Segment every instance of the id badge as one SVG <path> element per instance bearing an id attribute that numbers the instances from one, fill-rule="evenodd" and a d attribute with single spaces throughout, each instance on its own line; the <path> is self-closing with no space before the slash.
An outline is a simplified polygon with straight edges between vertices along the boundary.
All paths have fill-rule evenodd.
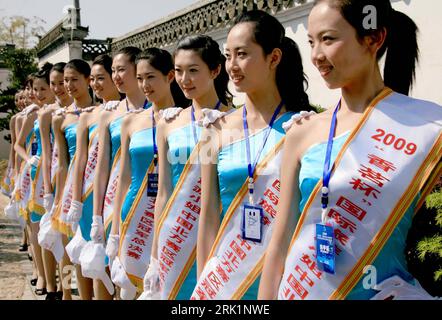
<path id="1" fill-rule="evenodd" d="M 147 191 L 147 196 L 150 197 L 155 197 L 157 196 L 158 188 L 158 174 L 156 173 L 150 173 L 152 174 L 148 174 Z"/>
<path id="2" fill-rule="evenodd" d="M 261 243 L 262 239 L 262 230 L 263 210 L 261 207 L 249 205 L 250 204 L 244 204 L 242 210 L 242 239 L 249 240 L 255 242 Z"/>
<path id="3" fill-rule="evenodd" d="M 33 156 L 37 154 L 38 147 L 38 143 L 36 142 L 32 142 L 31 149 L 31 155 Z"/>
<path id="4" fill-rule="evenodd" d="M 316 226 L 316 250 L 318 266 L 324 271 L 331 274 L 335 274 L 335 244 L 334 231 L 332 226 L 330 226 L 318 223 Z"/>

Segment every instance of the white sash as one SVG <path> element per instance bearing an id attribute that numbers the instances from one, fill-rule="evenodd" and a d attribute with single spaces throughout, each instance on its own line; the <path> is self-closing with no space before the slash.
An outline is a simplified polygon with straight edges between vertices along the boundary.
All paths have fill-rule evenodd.
<path id="1" fill-rule="evenodd" d="M 29 202 L 31 198 L 31 187 L 32 183 L 31 176 L 31 165 L 27 164 L 26 162 L 22 161 L 21 166 L 21 171 L 19 175 L 18 186 L 18 191 L 16 195 L 18 201 L 19 213 L 25 220 L 29 220 L 29 213 L 28 208 Z M 26 151 L 29 156 L 32 156 L 32 142 L 36 134 L 32 133 L 30 138 L 28 147 Z"/>
<path id="2" fill-rule="evenodd" d="M 285 138 L 284 136 L 256 167 L 254 190 L 254 201 L 262 207 L 264 215 L 262 233 L 262 243 L 242 239 L 241 229 L 242 221 L 242 205 L 248 201 L 248 180 L 245 181 L 238 193 L 227 210 L 211 252 L 192 295 L 191 299 L 224 299 L 229 300 L 241 298 L 261 273 L 264 255 L 271 237 L 274 219 L 276 215 L 276 207 L 279 199 L 280 169 L 282 154 L 282 148 Z"/>
<path id="3" fill-rule="evenodd" d="M 147 197 L 147 186 L 148 174 L 153 172 L 154 167 L 153 160 L 149 167 L 138 191 L 135 199 L 121 227 L 119 251 L 118 255 L 121 263 L 131 280 L 138 288 L 141 293 L 143 290 L 143 279 L 149 265 L 154 231 L 154 219 L 155 197 Z"/>
<path id="4" fill-rule="evenodd" d="M 31 177 L 31 165 L 23 163 L 22 170 L 19 176 L 18 194 L 19 214 L 26 220 L 30 219 L 29 218 L 28 205 L 31 198 L 31 186 L 32 182 Z"/>
<path id="5" fill-rule="evenodd" d="M 36 171 L 34 179 L 32 182 L 31 200 L 29 206 L 29 211 L 40 215 L 44 215 L 45 211 L 43 203 L 44 197 L 44 184 L 42 170 L 42 159 L 40 159 Z"/>
<path id="6" fill-rule="evenodd" d="M 157 227 L 158 237 L 158 260 L 160 265 L 159 272 L 161 287 L 161 299 L 175 299 L 181 287 L 194 263 L 196 256 L 196 248 L 199 216 L 200 212 L 201 180 L 200 164 L 195 161 L 198 155 L 199 148 L 197 144 L 193 150 L 183 169 L 177 184 L 168 202 L 165 207 Z"/>
<path id="7" fill-rule="evenodd" d="M 56 144 L 54 142 L 53 144 L 52 156 L 51 161 L 51 168 L 50 177 L 53 189 L 53 191 L 55 186 L 56 180 L 56 176 L 58 169 L 58 149 Z"/>
<path id="8" fill-rule="evenodd" d="M 76 156 L 74 156 L 69 166 L 67 177 L 63 191 L 61 200 L 58 204 L 55 210 L 56 210 L 52 218 L 52 224 L 55 229 L 64 234 L 72 238 L 74 234 L 72 230 L 71 225 L 67 220 L 67 215 L 69 211 L 73 195 L 74 169 Z"/>
<path id="9" fill-rule="evenodd" d="M 93 190 L 93 185 L 98 157 L 98 135 L 96 129 L 92 134 L 90 140 L 88 148 L 88 156 L 86 165 L 83 178 L 82 201 L 83 203 L 92 192 Z"/>
<path id="10" fill-rule="evenodd" d="M 112 222 L 114 202 L 116 194 L 119 176 L 120 170 L 120 159 L 121 151 L 122 150 L 118 149 L 113 162 L 108 182 L 103 205 L 103 213 L 104 229 L 107 230 Z"/>
<path id="11" fill-rule="evenodd" d="M 442 108 L 434 104 L 409 98 L 386 89 L 369 106 L 360 122 L 350 135 L 337 157 L 330 182 L 329 209 L 327 215 L 334 224 L 336 243 L 336 274 L 332 275 L 318 270 L 315 256 L 315 224 L 321 221 L 321 193 L 322 179 L 315 187 L 302 213 L 293 236 L 278 294 L 278 299 L 344 299 L 361 279 L 364 267 L 372 264 L 402 218 L 440 158 L 442 146 L 441 139 Z"/>

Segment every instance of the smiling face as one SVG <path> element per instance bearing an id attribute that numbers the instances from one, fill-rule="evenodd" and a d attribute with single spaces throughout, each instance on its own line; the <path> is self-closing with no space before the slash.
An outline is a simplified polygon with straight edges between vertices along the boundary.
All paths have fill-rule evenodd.
<path id="1" fill-rule="evenodd" d="M 99 64 L 92 65 L 90 80 L 90 85 L 94 92 L 97 97 L 106 100 L 112 95 L 113 91 L 114 84 L 110 75 L 103 66 Z"/>
<path id="2" fill-rule="evenodd" d="M 114 57 L 112 65 L 112 79 L 117 88 L 120 93 L 125 93 L 132 88 L 137 86 L 136 77 L 136 73 L 134 64 L 130 62 L 129 58 L 124 54 L 119 54 Z"/>
<path id="3" fill-rule="evenodd" d="M 55 98 L 54 94 L 50 89 L 50 87 L 46 80 L 42 78 L 35 78 L 34 82 L 33 83 L 33 89 L 37 100 L 39 105 L 49 104 L 54 102 L 54 98 Z"/>
<path id="4" fill-rule="evenodd" d="M 311 48 L 311 61 L 320 73 L 326 84 L 331 89 L 342 88 L 350 86 L 355 82 L 363 80 L 373 63 L 374 57 L 369 51 L 364 41 L 357 38 L 356 29 L 351 26 L 345 19 L 337 8 L 330 7 L 326 0 L 316 5 L 311 11 L 308 22 L 308 35 Z"/>
<path id="5" fill-rule="evenodd" d="M 245 22 L 235 25 L 230 31 L 228 35 L 225 49 L 226 63 L 226 68 L 230 78 L 234 85 L 237 92 L 251 92 L 260 89 L 272 75 L 270 64 L 270 55 L 265 56 L 262 47 L 255 42 L 253 34 L 254 30 L 254 25 L 250 22 Z"/>
<path id="6" fill-rule="evenodd" d="M 89 78 L 72 68 L 65 68 L 64 73 L 64 85 L 66 89 L 68 94 L 75 99 L 77 99 L 83 96 L 88 94 L 88 90 Z"/>
<path id="7" fill-rule="evenodd" d="M 58 99 L 62 101 L 66 99 L 68 95 L 64 86 L 64 74 L 55 70 L 50 73 L 50 88 L 54 94 Z"/>
<path id="8" fill-rule="evenodd" d="M 174 78 L 172 69 L 169 75 L 165 75 L 160 71 L 156 69 L 146 60 L 140 60 L 137 64 L 137 77 L 138 85 L 139 89 L 143 92 L 148 100 L 152 102 L 157 104 L 165 98 L 170 92 L 170 84 Z"/>
<path id="9" fill-rule="evenodd" d="M 35 96 L 33 90 L 33 89 L 30 83 L 28 83 L 25 88 L 24 93 L 25 98 L 25 102 L 24 102 L 26 106 L 27 106 L 35 102 Z"/>
<path id="10" fill-rule="evenodd" d="M 210 70 L 207 64 L 203 61 L 198 53 L 192 50 L 186 50 L 180 49 L 175 56 L 175 77 L 177 82 L 187 99 L 197 99 L 203 96 L 212 89 L 214 88 L 214 80 L 219 72 L 219 68 L 216 70 Z"/>

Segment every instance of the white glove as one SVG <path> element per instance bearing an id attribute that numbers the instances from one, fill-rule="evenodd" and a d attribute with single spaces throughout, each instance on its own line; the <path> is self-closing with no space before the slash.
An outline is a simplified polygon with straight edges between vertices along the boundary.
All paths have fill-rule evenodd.
<path id="1" fill-rule="evenodd" d="M 317 114 L 316 113 L 315 111 L 301 111 L 301 112 L 294 115 L 292 115 L 291 119 L 290 119 L 282 124 L 282 127 L 285 131 L 286 132 L 291 128 L 294 122 L 297 122 L 304 118 Z"/>
<path id="2" fill-rule="evenodd" d="M 52 252 L 57 262 L 60 263 L 64 254 L 64 246 L 62 240 L 61 234 L 56 230 L 55 231 L 52 227 L 51 219 L 53 215 L 54 209 L 53 207 L 49 212 L 45 213 L 40 221 L 40 228 L 38 234 L 38 242 L 40 246 L 47 250 Z"/>
<path id="3" fill-rule="evenodd" d="M 170 107 L 170 108 L 159 110 L 159 114 L 161 118 L 165 119 L 167 121 L 174 119 L 177 115 L 178 116 L 183 109 L 184 108 L 178 107 Z"/>
<path id="4" fill-rule="evenodd" d="M 19 215 L 18 214 L 19 211 L 18 204 L 13 197 L 10 202 L 4 209 L 5 216 L 11 220 L 18 220 Z"/>
<path id="5" fill-rule="evenodd" d="M 83 207 L 83 203 L 80 202 L 75 200 L 72 200 L 69 211 L 68 212 L 66 218 L 67 222 L 71 224 L 74 228 L 72 229 L 76 229 L 76 227 L 81 218 L 82 214 Z"/>
<path id="6" fill-rule="evenodd" d="M 95 243 L 104 243 L 104 235 L 103 216 L 93 215 L 92 219 L 93 221 L 91 227 L 90 236 L 91 240 Z"/>
<path id="7" fill-rule="evenodd" d="M 43 207 L 44 207 L 46 212 L 50 212 L 53 205 L 54 199 L 54 197 L 52 193 L 47 193 L 49 194 L 44 194 L 43 199 Z"/>
<path id="8" fill-rule="evenodd" d="M 137 289 L 135 285 L 133 285 L 126 272 L 118 257 L 116 257 L 112 264 L 111 271 L 111 276 L 112 282 L 121 288 L 120 295 L 121 299 L 126 300 L 132 300 L 136 297 Z"/>
<path id="9" fill-rule="evenodd" d="M 144 290 L 142 294 L 137 300 L 157 300 L 161 299 L 160 291 L 159 268 L 159 264 L 158 260 L 151 256 L 150 259 L 150 263 L 148 268 L 145 274 L 143 281 Z"/>
<path id="10" fill-rule="evenodd" d="M 105 262 L 106 256 L 104 247 L 102 243 L 96 243 L 90 240 L 85 246 L 82 251 L 79 258 L 81 265 L 81 271 L 83 276 L 88 278 L 101 280 L 106 288 L 110 295 L 114 295 L 114 287 L 109 276 L 106 271 L 106 264 Z"/>
<path id="11" fill-rule="evenodd" d="M 81 232 L 81 228 L 77 228 L 77 230 L 74 236 L 65 248 L 71 262 L 78 265 L 80 264 L 80 256 L 82 251 L 86 245 L 86 241 L 83 237 Z"/>
<path id="12" fill-rule="evenodd" d="M 432 296 L 425 291 L 421 286 L 415 278 L 416 285 L 414 286 L 405 281 L 399 276 L 395 275 L 385 280 L 379 284 L 374 287 L 374 290 L 381 291 L 371 298 L 371 300 L 384 300 L 391 297 L 395 300 L 436 300 L 437 298 Z"/>
<path id="13" fill-rule="evenodd" d="M 205 108 L 201 110 L 203 114 L 203 118 L 197 121 L 197 124 L 200 126 L 207 127 L 211 124 L 213 123 L 220 118 L 224 117 L 227 113 L 218 110 Z"/>
<path id="14" fill-rule="evenodd" d="M 119 244 L 119 235 L 117 234 L 110 234 L 107 243 L 106 250 L 106 255 L 113 261 L 118 254 Z"/>
<path id="15" fill-rule="evenodd" d="M 39 163 L 40 159 L 40 157 L 35 155 L 31 157 L 27 162 L 28 165 L 35 167 L 37 167 Z"/>
<path id="16" fill-rule="evenodd" d="M 116 109 L 118 106 L 120 102 L 121 101 L 116 100 L 114 101 L 108 101 L 105 105 L 104 103 L 103 110 L 109 111 L 112 111 Z"/>

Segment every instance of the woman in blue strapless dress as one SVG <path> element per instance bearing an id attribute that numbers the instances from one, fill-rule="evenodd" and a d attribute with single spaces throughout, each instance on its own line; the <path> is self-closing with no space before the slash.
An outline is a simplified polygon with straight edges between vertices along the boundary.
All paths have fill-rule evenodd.
<path id="1" fill-rule="evenodd" d="M 90 72 L 90 67 L 84 60 L 75 59 L 68 62 L 64 69 L 64 82 L 68 93 L 74 100 L 73 104 L 65 109 L 60 109 L 56 111 L 52 121 L 55 140 L 58 152 L 58 160 L 59 164 L 56 178 L 57 184 L 56 194 L 54 198 L 54 213 L 52 217 L 52 227 L 62 233 L 62 240 L 65 247 L 72 238 L 73 234 L 72 226 L 67 218 L 71 205 L 73 183 L 75 179 L 74 170 L 77 147 L 76 143 L 77 137 L 77 130 L 79 117 L 83 108 L 87 108 L 91 106 L 92 100 L 88 91 L 88 83 Z M 67 266 L 72 265 L 66 253 L 60 263 L 61 270 Z M 71 299 L 71 295 L 70 288 L 63 287 L 63 299 Z M 63 282 L 65 274 L 61 277 L 62 284 L 67 282 Z"/>
<path id="2" fill-rule="evenodd" d="M 41 138 L 38 119 L 38 114 L 42 109 L 46 109 L 46 105 L 55 102 L 55 96 L 49 88 L 49 75 L 52 64 L 45 64 L 35 75 L 32 85 L 37 103 L 39 107 L 28 113 L 23 125 L 16 144 L 21 144 L 23 133 L 27 135 L 26 141 L 28 142 L 26 147 L 30 146 L 30 153 L 27 157 L 27 161 L 31 166 L 30 171 L 31 185 L 30 196 L 28 204 L 30 232 L 30 240 L 33 250 L 33 255 L 38 276 L 35 292 L 39 295 L 47 293 L 46 285 L 47 286 L 43 260 L 43 253 L 38 241 L 39 222 L 44 211 L 42 200 L 44 191 L 41 177 L 42 151 Z M 55 285 L 52 281 L 48 288 L 51 292 L 55 291 Z M 21 157 L 24 150 L 20 145 L 18 150 L 16 150 Z M 31 136 L 29 141 L 29 134 Z"/>
<path id="3" fill-rule="evenodd" d="M 217 43 L 211 37 L 201 35 L 186 38 L 179 42 L 174 54 L 175 58 L 175 74 L 178 84 L 186 97 L 192 101 L 192 106 L 182 111 L 178 117 L 172 121 L 161 123 L 158 136 L 159 162 L 159 188 L 155 211 L 156 232 L 152 252 L 151 264 L 145 278 L 146 282 L 154 283 L 158 280 L 162 288 L 157 298 L 164 299 L 189 299 L 197 280 L 195 255 L 190 253 L 195 251 L 198 222 L 197 218 L 193 219 L 192 235 L 189 240 L 179 245 L 182 253 L 173 264 L 173 268 L 165 272 L 167 265 L 172 266 L 167 257 L 169 236 L 173 232 L 179 213 L 176 209 L 164 209 L 168 207 L 178 205 L 191 197 L 192 188 L 181 188 L 182 183 L 198 184 L 200 174 L 198 163 L 189 163 L 192 172 L 196 170 L 195 174 L 190 177 L 183 171 L 190 156 L 203 133 L 202 128 L 196 123 L 206 118 L 204 111 L 219 115 L 223 115 L 231 110 L 230 103 L 230 94 L 227 88 L 228 76 L 225 70 L 224 59 Z M 200 205 L 200 200 L 197 196 L 193 201 L 194 205 L 193 210 L 197 211 Z"/>
<path id="4" fill-rule="evenodd" d="M 236 20 L 228 35 L 225 51 L 227 70 L 237 92 L 245 92 L 245 104 L 239 109 L 215 124 L 214 128 L 218 136 L 211 164 L 202 165 L 202 198 L 197 257 L 198 261 L 199 281 L 191 298 L 198 299 L 256 299 L 260 277 L 260 270 L 259 262 L 264 255 L 273 223 L 266 214 L 259 220 L 259 232 L 265 232 L 253 240 L 246 237 L 247 227 L 243 205 L 248 204 L 266 212 L 270 212 L 259 199 L 265 199 L 264 193 L 257 193 L 255 184 L 260 184 L 255 167 L 265 159 L 275 159 L 274 155 L 279 153 L 277 147 L 285 136 L 282 124 L 291 119 L 295 112 L 310 109 L 307 96 L 304 90 L 304 76 L 299 52 L 295 43 L 285 36 L 285 29 L 275 18 L 265 12 L 257 10 L 245 13 Z M 240 243 L 244 247 L 251 248 L 259 245 L 261 251 L 251 251 L 247 256 L 239 254 L 243 249 L 225 249 L 225 243 Z M 218 285 L 215 290 L 208 288 L 204 282 L 214 273 L 222 285 Z M 269 174 L 275 182 L 279 180 L 279 170 L 270 168 Z M 221 264 L 215 262 L 222 260 Z"/>
<path id="5" fill-rule="evenodd" d="M 416 35 L 416 27 L 413 21 L 405 15 L 392 9 L 390 1 L 380 1 L 374 6 L 378 13 L 377 28 L 370 30 L 364 29 L 359 9 L 371 3 L 367 1 L 333 2 L 326 0 L 316 2 L 309 16 L 309 39 L 312 49 L 311 58 L 329 88 L 335 89 L 340 88 L 342 95 L 340 103 L 336 109 L 337 119 L 335 131 L 331 133 L 333 143 L 330 154 L 330 162 L 332 166 L 347 140 L 351 138 L 350 133 L 361 120 L 368 108 L 392 90 L 384 88 L 388 86 L 400 93 L 407 94 L 412 83 L 417 54 Z M 280 281 L 291 271 L 293 261 L 288 259 L 291 254 L 304 249 L 297 247 L 295 242 L 288 249 L 295 230 L 302 232 L 305 223 L 300 220 L 301 213 L 306 220 L 305 206 L 323 176 L 328 141 L 334 110 L 330 109 L 320 114 L 302 121 L 293 126 L 288 133 L 284 151 L 287 152 L 282 164 L 281 199 L 279 203 L 276 225 L 265 261 L 260 291 L 260 298 L 264 299 L 289 298 L 298 297 L 290 294 L 290 288 Z M 407 270 L 404 252 L 406 238 L 411 222 L 416 199 L 403 214 L 382 246 L 369 264 L 376 272 L 377 284 L 393 276 L 400 276 L 402 284 L 398 283 L 395 293 L 391 288 L 386 288 L 382 295 L 386 297 L 390 294 L 400 299 L 402 287 L 412 288 L 412 277 Z M 338 297 L 348 299 L 371 299 L 378 292 L 371 287 L 367 287 L 362 276 L 345 287 L 345 293 Z M 325 290 L 338 290 L 339 278 L 335 282 L 332 274 L 326 274 Z M 388 54 L 385 65 L 386 79 L 382 79 L 377 61 L 383 56 L 388 48 Z M 403 41 L 396 41 L 390 36 L 400 28 L 403 35 Z M 321 212 L 311 212 L 307 210 L 310 216 L 316 214 L 321 222 Z M 303 298 L 309 294 L 300 295 L 300 287 L 292 289 Z M 403 63 L 399 56 L 406 56 L 410 59 Z M 351 250 L 345 245 L 345 254 Z M 337 262 L 336 269 L 344 267 Z M 295 280 L 291 280 L 293 284 L 299 274 L 295 272 Z M 333 193 L 333 184 L 328 192 Z M 318 261 L 313 261 L 312 270 Z M 401 21 L 400 25 L 390 21 Z M 339 182 L 335 180 L 335 189 Z M 415 296 L 423 296 L 422 292 Z M 322 207 L 327 207 L 324 201 Z"/>
<path id="6" fill-rule="evenodd" d="M 151 107 L 145 110 L 142 109 L 130 112 L 125 117 L 122 124 L 121 137 L 121 168 L 116 195 L 114 210 L 119 213 L 120 228 L 112 227 L 112 236 L 119 236 L 120 240 L 119 251 L 117 259 L 122 265 L 125 275 L 131 281 L 126 283 L 117 283 L 121 288 L 121 298 L 126 299 L 134 299 L 137 289 L 140 293 L 143 288 L 143 278 L 149 264 L 151 247 L 154 232 L 153 227 L 154 218 L 153 218 L 156 189 L 154 177 L 158 175 L 157 164 L 158 158 L 156 137 L 157 125 L 161 117 L 160 112 L 168 108 L 181 105 L 183 96 L 176 86 L 173 76 L 173 68 L 172 57 L 167 51 L 151 47 L 137 56 L 137 76 L 139 89 L 145 93 L 145 97 L 152 103 Z"/>
<path id="7" fill-rule="evenodd" d="M 118 103 L 120 96 L 111 78 L 112 72 L 111 68 L 113 59 L 106 55 L 100 55 L 95 58 L 92 64 L 90 75 L 90 84 L 94 92 L 98 98 L 103 100 L 103 104 L 99 106 L 93 106 L 83 109 L 79 119 L 77 130 L 77 153 L 75 162 L 74 175 L 76 177 L 73 184 L 72 201 L 71 209 L 79 208 L 73 217 L 70 222 L 76 225 L 80 228 L 82 238 L 86 241 L 91 241 L 91 228 L 93 224 L 93 184 L 96 171 L 99 146 L 97 126 L 104 107 L 108 102 Z M 97 283 L 94 287 L 92 279 L 83 277 L 80 265 L 76 265 L 79 275 L 79 288 L 82 295 L 83 299 L 92 299 L 93 288 L 96 288 L 94 296 L 98 299 L 112 299 L 100 281 L 96 279 Z M 104 237 L 103 230 L 97 230 L 95 241 L 102 244 Z M 100 225 L 101 217 L 96 216 L 100 218 L 94 221 L 96 226 Z"/>

